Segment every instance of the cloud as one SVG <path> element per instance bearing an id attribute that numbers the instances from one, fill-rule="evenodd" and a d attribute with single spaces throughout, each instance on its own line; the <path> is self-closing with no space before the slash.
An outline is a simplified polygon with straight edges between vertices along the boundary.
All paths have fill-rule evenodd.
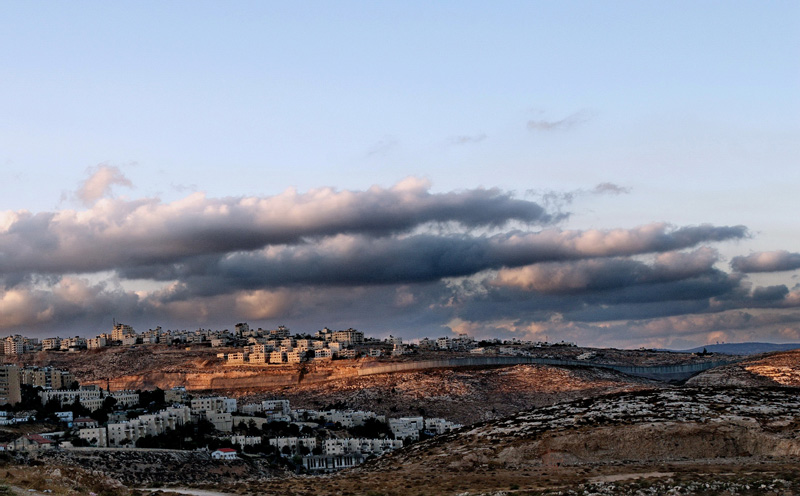
<path id="1" fill-rule="evenodd" d="M 775 301 L 784 300 L 789 294 L 789 289 L 784 285 L 777 285 L 773 286 L 755 288 L 752 293 L 753 300 L 760 301 Z"/>
<path id="2" fill-rule="evenodd" d="M 760 272 L 773 272 L 794 270 L 800 268 L 800 253 L 793 253 L 783 250 L 779 251 L 759 252 L 744 256 L 738 256 L 733 258 L 731 262 L 731 266 L 734 270 L 747 273 Z"/>
<path id="3" fill-rule="evenodd" d="M 453 137 L 449 141 L 451 144 L 460 145 L 478 143 L 485 140 L 488 136 L 484 133 L 473 135 L 461 135 Z"/>
<path id="4" fill-rule="evenodd" d="M 457 328 L 485 336 L 548 336 L 588 343 L 651 343 L 694 339 L 709 335 L 742 336 L 751 331 L 738 324 L 747 316 L 768 336 L 793 336 L 797 328 L 800 288 L 783 285 L 753 286 L 744 273 L 722 271 L 713 244 L 751 236 L 744 226 L 649 224 L 627 229 L 562 229 L 557 223 L 567 217 L 545 201 L 517 198 L 512 192 L 480 188 L 432 194 L 430 183 L 412 177 L 388 188 L 374 186 L 365 190 L 315 189 L 301 193 L 290 189 L 276 196 L 211 198 L 198 192 L 167 204 L 156 198 L 130 199 L 107 197 L 113 173 L 95 187 L 105 193 L 85 209 L 33 213 L 25 211 L 0 211 L 0 329 L 16 332 L 91 334 L 108 329 L 112 317 L 138 327 L 173 326 L 227 327 L 241 320 L 269 321 L 311 331 L 322 326 L 361 327 L 369 333 L 414 337 L 443 334 Z M 606 182 L 582 194 L 625 192 L 624 188 Z M 757 256 L 734 258 L 735 267 Z M 704 327 L 682 328 L 688 321 Z"/>
<path id="5" fill-rule="evenodd" d="M 569 263 L 543 263 L 512 269 L 501 269 L 491 284 L 544 293 L 570 293 L 601 290 L 671 281 L 695 277 L 712 272 L 713 265 L 718 259 L 716 251 L 709 248 L 703 248 L 690 253 L 668 253 L 660 255 L 652 265 L 628 258 L 606 258 L 585 260 Z"/>
<path id="6" fill-rule="evenodd" d="M 66 210 L 33 214 L 23 211 L 1 213 L 0 221 L 0 276 L 23 272 L 52 273 L 89 272 L 167 263 L 183 263 L 195 257 L 256 250 L 266 246 L 305 243 L 312 239 L 345 234 L 359 234 L 369 237 L 391 236 L 434 224 L 451 224 L 464 229 L 497 228 L 513 221 L 529 224 L 549 224 L 559 219 L 534 202 L 514 198 L 510 193 L 494 189 L 475 189 L 451 193 L 431 194 L 428 183 L 415 179 L 408 179 L 390 188 L 373 187 L 365 191 L 337 191 L 331 188 L 321 188 L 302 194 L 289 190 L 277 196 L 211 199 L 199 192 L 166 205 L 155 199 L 128 201 L 113 199 L 102 199 L 86 211 Z"/>
<path id="7" fill-rule="evenodd" d="M 252 289 L 296 285 L 357 286 L 430 282 L 446 278 L 470 276 L 485 271 L 556 261 L 580 260 L 585 258 L 643 254 L 690 247 L 711 240 L 736 239 L 745 232 L 738 228 L 702 226 L 673 229 L 664 223 L 628 230 L 596 231 L 566 231 L 551 229 L 535 233 L 513 232 L 487 236 L 421 234 L 408 236 L 375 238 L 361 235 L 339 235 L 300 245 L 271 246 L 265 249 L 214 256 L 187 258 L 178 263 L 165 265 L 142 265 L 119 271 L 123 277 L 141 279 L 179 280 L 185 283 L 183 290 L 174 296 L 205 295 L 237 288 Z M 708 249 L 689 255 L 664 255 L 650 271 L 652 278 L 670 279 L 708 270 L 708 264 L 716 260 L 713 250 Z M 622 265 L 630 272 L 645 271 L 641 263 L 624 260 L 584 262 L 583 266 L 572 266 L 574 271 L 593 267 L 620 280 Z M 547 271 L 547 266 L 526 269 L 530 271 Z"/>
<path id="8" fill-rule="evenodd" d="M 589 120 L 591 116 L 589 112 L 585 111 L 580 111 L 567 116 L 558 120 L 546 120 L 542 119 L 538 120 L 529 120 L 527 123 L 527 128 L 531 131 L 550 132 L 568 130 Z"/>
<path id="9" fill-rule="evenodd" d="M 627 194 L 630 192 L 630 188 L 620 186 L 613 183 L 608 182 L 604 182 L 597 185 L 592 191 L 596 194 L 609 194 L 614 195 Z"/>
<path id="10" fill-rule="evenodd" d="M 89 170 L 91 174 L 80 186 L 76 192 L 76 195 L 84 205 L 90 206 L 100 199 L 106 197 L 110 194 L 112 185 L 118 185 L 132 187 L 132 183 L 125 176 L 119 168 L 105 164 L 101 164 Z"/>

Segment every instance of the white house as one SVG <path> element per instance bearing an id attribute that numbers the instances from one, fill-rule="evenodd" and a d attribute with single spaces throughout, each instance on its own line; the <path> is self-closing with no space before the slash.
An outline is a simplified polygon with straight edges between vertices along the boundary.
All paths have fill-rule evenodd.
<path id="1" fill-rule="evenodd" d="M 212 458 L 216 460 L 233 460 L 237 459 L 237 450 L 230 448 L 221 448 L 211 453 Z"/>

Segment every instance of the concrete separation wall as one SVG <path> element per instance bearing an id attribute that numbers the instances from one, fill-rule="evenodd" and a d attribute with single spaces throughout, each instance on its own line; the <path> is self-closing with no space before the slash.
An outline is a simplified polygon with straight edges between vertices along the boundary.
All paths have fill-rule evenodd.
<path id="1" fill-rule="evenodd" d="M 567 366 L 594 367 L 610 369 L 629 375 L 644 377 L 662 380 L 680 380 L 688 378 L 700 372 L 719 366 L 733 363 L 733 360 L 719 360 L 687 364 L 663 366 L 628 366 L 607 364 L 576 360 L 568 360 L 526 357 L 468 357 L 410 362 L 368 365 L 358 370 L 359 376 L 425 369 L 463 367 L 500 366 L 523 364 L 535 364 L 557 366 Z"/>

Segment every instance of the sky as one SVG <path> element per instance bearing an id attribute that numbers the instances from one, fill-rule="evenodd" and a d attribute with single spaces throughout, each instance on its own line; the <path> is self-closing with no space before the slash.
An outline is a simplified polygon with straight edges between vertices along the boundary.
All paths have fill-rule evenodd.
<path id="1" fill-rule="evenodd" d="M 718 342 L 800 342 L 800 231 L 797 194 L 800 179 L 800 4 L 792 1 L 339 2 L 216 1 L 0 2 L 0 335 L 91 336 L 110 330 L 114 318 L 138 329 L 230 329 L 237 321 L 270 329 L 282 324 L 297 332 L 354 327 L 372 336 L 437 337 L 463 333 L 482 338 L 570 341 L 585 346 L 684 348 Z"/>

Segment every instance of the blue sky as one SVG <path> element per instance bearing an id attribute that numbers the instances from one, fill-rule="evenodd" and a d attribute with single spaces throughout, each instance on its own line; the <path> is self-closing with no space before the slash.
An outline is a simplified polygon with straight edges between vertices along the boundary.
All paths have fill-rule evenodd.
<path id="1" fill-rule="evenodd" d="M 240 320 L 312 330 L 324 326 L 356 326 L 372 334 L 435 335 L 454 331 L 535 338 L 544 331 L 586 344 L 627 346 L 703 344 L 710 340 L 800 340 L 798 274 L 791 257 L 799 251 L 796 222 L 800 118 L 800 5 L 793 2 L 467 2 L 0 2 L 0 68 L 0 167 L 0 209 L 6 219 L 0 245 L 0 333 L 93 334 L 108 328 L 112 314 L 137 326 L 228 327 Z M 625 266 L 636 275 L 616 283 L 613 298 L 598 266 L 621 260 L 583 255 L 512 266 L 498 259 L 467 274 L 434 271 L 422 280 L 398 268 L 393 280 L 354 280 L 331 269 L 325 278 L 308 278 L 309 265 L 297 266 L 294 277 L 249 281 L 246 290 L 205 267 L 204 284 L 176 269 L 190 262 L 172 250 L 166 259 L 145 260 L 134 278 L 130 254 L 98 265 L 21 262 L 23 253 L 53 260 L 75 260 L 67 252 L 73 235 L 58 219 L 75 214 L 69 225 L 81 233 L 92 219 L 108 222 L 144 201 L 157 203 L 176 226 L 193 226 L 192 235 L 204 241 L 222 234 L 204 214 L 210 204 L 247 209 L 248 201 L 309 203 L 346 219 L 344 196 L 365 194 L 377 185 L 374 208 L 397 199 L 394 187 L 412 181 L 415 201 L 435 203 L 435 225 L 410 207 L 404 230 L 378 234 L 324 227 L 293 244 L 264 238 L 262 244 L 226 245 L 212 255 L 234 258 L 243 254 L 319 260 L 303 250 L 322 245 L 351 246 L 370 240 L 361 255 L 386 267 L 375 250 L 382 240 L 402 242 L 416 235 L 478 238 L 522 232 L 636 229 L 664 221 L 672 232 L 691 225 L 746 226 L 747 234 L 702 240 L 675 249 L 706 261 L 715 278 L 731 278 L 724 287 L 676 296 L 665 287 L 652 289 L 665 298 L 633 303 L 624 291 L 654 282 L 642 273 L 660 268 L 657 250 L 614 252 L 646 266 Z M 472 218 L 480 188 L 496 191 L 493 202 L 523 201 L 562 216 L 550 221 L 507 213 L 490 223 Z M 739 272 L 729 262 L 762 251 L 764 260 L 789 260 L 780 270 Z M 515 286 L 522 276 L 562 278 L 579 273 L 583 286 Z M 77 284 L 87 290 L 87 303 L 73 309 L 63 292 Z M 142 215 L 130 232 L 145 234 L 155 218 Z M 267 312 L 240 305 L 267 293 Z M 441 212 L 455 195 L 462 212 L 449 217 Z M 114 251 L 121 246 L 93 231 L 90 238 Z M 779 287 L 769 305 L 757 287 Z M 142 234 L 131 245 L 160 243 Z M 22 211 L 34 216 L 23 229 Z M 206 286 L 229 288 L 214 295 Z M 328 187 L 331 195 L 307 194 Z M 56 242 L 33 242 L 50 234 Z"/>

